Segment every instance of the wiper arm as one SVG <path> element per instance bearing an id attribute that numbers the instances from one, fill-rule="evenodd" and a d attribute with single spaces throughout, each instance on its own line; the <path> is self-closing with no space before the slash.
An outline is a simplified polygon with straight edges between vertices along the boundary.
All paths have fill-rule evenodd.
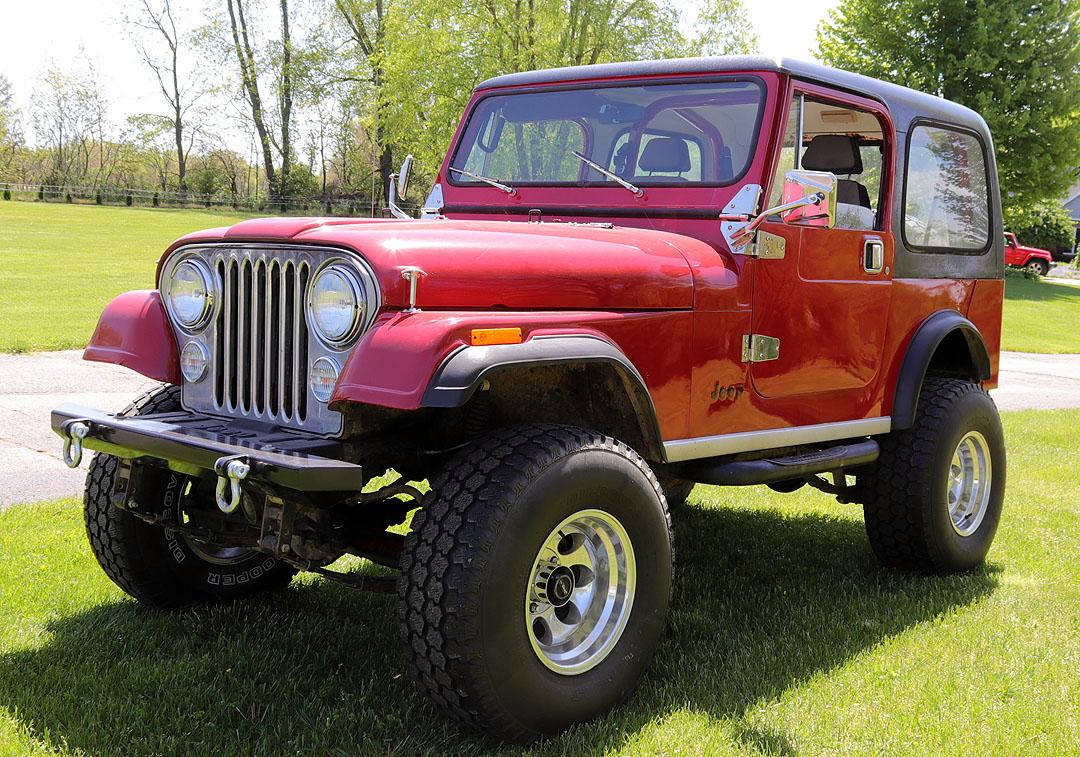
<path id="1" fill-rule="evenodd" d="M 504 192 L 512 196 L 516 194 L 516 189 L 491 178 L 469 172 L 463 169 L 457 168 L 451 166 L 447 168 L 449 170 L 487 184 Z"/>
<path id="2" fill-rule="evenodd" d="M 637 197 L 644 197 L 645 191 L 638 187 L 614 173 L 609 171 L 580 153 L 576 151 L 570 151 L 573 155 L 583 162 L 603 175 L 615 181 L 631 192 Z"/>

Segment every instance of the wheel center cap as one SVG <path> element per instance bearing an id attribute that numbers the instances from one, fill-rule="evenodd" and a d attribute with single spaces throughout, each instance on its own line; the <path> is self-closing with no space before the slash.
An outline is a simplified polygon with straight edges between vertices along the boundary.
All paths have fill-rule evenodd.
<path id="1" fill-rule="evenodd" d="M 546 592 L 551 604 L 557 607 L 565 605 L 569 600 L 575 588 L 575 580 L 573 572 L 565 566 L 560 566 L 550 573 L 547 583 Z"/>

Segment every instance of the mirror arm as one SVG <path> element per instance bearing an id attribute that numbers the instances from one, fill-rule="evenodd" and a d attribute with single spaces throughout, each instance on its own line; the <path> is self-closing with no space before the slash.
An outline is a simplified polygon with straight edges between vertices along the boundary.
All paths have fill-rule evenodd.
<path id="1" fill-rule="evenodd" d="M 825 199 L 825 194 L 820 191 L 796 200 L 766 209 L 749 221 L 746 226 L 736 232 L 731 237 L 736 247 L 747 243 L 757 229 L 768 217 L 801 207 L 817 204 Z"/>
<path id="2" fill-rule="evenodd" d="M 411 216 L 397 206 L 396 201 L 397 179 L 399 174 L 391 174 L 389 178 L 389 187 L 387 200 L 388 208 L 394 218 L 412 220 Z"/>

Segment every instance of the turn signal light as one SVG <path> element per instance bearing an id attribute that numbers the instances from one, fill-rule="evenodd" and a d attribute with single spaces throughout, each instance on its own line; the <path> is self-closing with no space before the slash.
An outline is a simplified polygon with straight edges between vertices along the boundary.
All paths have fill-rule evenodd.
<path id="1" fill-rule="evenodd" d="M 514 328 L 503 328 L 473 329 L 471 332 L 471 344 L 474 346 L 486 346 L 508 344 L 517 344 L 523 341 L 521 328 L 516 327 Z"/>

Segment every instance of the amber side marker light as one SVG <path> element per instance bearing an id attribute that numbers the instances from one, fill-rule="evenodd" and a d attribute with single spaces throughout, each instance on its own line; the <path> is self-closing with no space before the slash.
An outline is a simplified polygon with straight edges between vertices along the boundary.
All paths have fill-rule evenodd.
<path id="1" fill-rule="evenodd" d="M 517 344 L 523 341 L 521 328 L 503 328 L 473 329 L 471 332 L 471 344 L 474 346 L 484 346 L 508 344 Z"/>

